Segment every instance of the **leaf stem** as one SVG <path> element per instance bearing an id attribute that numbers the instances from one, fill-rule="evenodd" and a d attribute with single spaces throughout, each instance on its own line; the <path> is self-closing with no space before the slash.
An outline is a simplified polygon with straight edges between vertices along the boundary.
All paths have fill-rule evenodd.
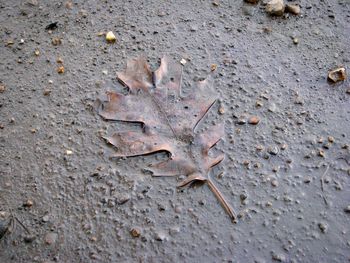
<path id="1" fill-rule="evenodd" d="M 219 201 L 234 223 L 238 222 L 236 221 L 237 217 L 233 209 L 228 203 L 219 190 L 210 178 L 208 178 L 206 182 L 207 182 L 209 187 Z"/>

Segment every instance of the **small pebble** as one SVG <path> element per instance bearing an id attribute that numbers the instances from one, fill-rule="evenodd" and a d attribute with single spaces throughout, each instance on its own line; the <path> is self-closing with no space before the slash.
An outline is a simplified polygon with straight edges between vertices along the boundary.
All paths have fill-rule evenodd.
<path id="1" fill-rule="evenodd" d="M 286 150 L 288 147 L 289 146 L 285 143 L 283 143 L 280 147 L 281 150 Z"/>
<path id="2" fill-rule="evenodd" d="M 325 156 L 325 152 L 324 151 L 320 149 L 318 152 L 318 154 L 320 157 L 324 157 Z"/>
<path id="3" fill-rule="evenodd" d="M 141 233 L 141 230 L 139 228 L 135 227 L 131 229 L 130 233 L 133 237 L 138 238 L 136 237 L 140 237 Z"/>
<path id="4" fill-rule="evenodd" d="M 299 5 L 295 4 L 287 4 L 285 7 L 285 11 L 295 15 L 299 15 L 301 10 Z"/>
<path id="5" fill-rule="evenodd" d="M 264 105 L 262 101 L 256 101 L 255 106 L 258 108 L 262 107 Z"/>
<path id="6" fill-rule="evenodd" d="M 299 39 L 295 37 L 294 39 L 293 37 L 293 42 L 295 45 L 299 44 Z"/>
<path id="7" fill-rule="evenodd" d="M 272 0 L 268 2 L 265 9 L 268 14 L 276 16 L 282 16 L 284 12 L 285 8 L 284 1 L 282 0 Z"/>
<path id="8" fill-rule="evenodd" d="M 211 71 L 215 71 L 217 68 L 217 64 L 211 64 L 210 69 Z"/>
<path id="9" fill-rule="evenodd" d="M 344 67 L 341 67 L 330 71 L 328 74 L 328 80 L 329 80 L 334 83 L 338 82 L 339 81 L 344 81 L 347 77 L 346 71 Z"/>
<path id="10" fill-rule="evenodd" d="M 267 148 L 267 152 L 272 155 L 277 155 L 279 151 L 278 147 L 276 146 L 271 146 Z"/>
<path id="11" fill-rule="evenodd" d="M 48 222 L 49 221 L 49 217 L 50 216 L 46 215 L 42 217 L 42 221 L 44 222 Z"/>
<path id="12" fill-rule="evenodd" d="M 39 50 L 35 50 L 34 53 L 37 57 L 38 56 L 40 55 L 40 51 Z"/>
<path id="13" fill-rule="evenodd" d="M 304 178 L 304 183 L 310 183 L 311 181 L 311 177 L 308 176 Z"/>
<path id="14" fill-rule="evenodd" d="M 318 224 L 318 226 L 322 233 L 326 233 L 328 229 L 328 228 L 327 224 L 321 222 L 321 223 Z"/>
<path id="15" fill-rule="evenodd" d="M 60 45 L 62 44 L 62 40 L 61 39 L 56 37 L 57 38 L 53 38 L 52 40 L 52 44 L 55 46 Z"/>
<path id="16" fill-rule="evenodd" d="M 245 117 L 243 116 L 242 116 L 238 118 L 237 123 L 237 124 L 242 125 L 246 124 L 247 121 Z"/>
<path id="17" fill-rule="evenodd" d="M 275 179 L 274 178 L 271 182 L 271 184 L 273 187 L 277 187 L 279 184 L 277 180 Z"/>
<path id="18" fill-rule="evenodd" d="M 106 40 L 108 43 L 112 43 L 116 41 L 116 37 L 112 31 L 108 31 L 110 32 L 107 32 L 106 36 Z"/>
<path id="19" fill-rule="evenodd" d="M 66 150 L 66 155 L 72 155 L 73 153 L 73 151 L 71 150 Z"/>
<path id="20" fill-rule="evenodd" d="M 335 140 L 333 136 L 328 136 L 328 141 L 331 143 L 333 143 Z"/>
<path id="21" fill-rule="evenodd" d="M 62 74 L 66 71 L 65 70 L 64 66 L 61 66 L 57 68 L 57 72 L 60 74 Z"/>
<path id="22" fill-rule="evenodd" d="M 272 253 L 272 259 L 276 261 L 283 262 L 287 261 L 286 260 L 286 257 L 282 254 Z"/>
<path id="23" fill-rule="evenodd" d="M 239 195 L 241 196 L 240 197 L 241 201 L 246 200 L 248 197 L 247 193 L 243 193 Z"/>
<path id="24" fill-rule="evenodd" d="M 45 89 L 43 92 L 44 97 L 45 96 L 49 96 L 51 94 L 51 90 L 49 89 Z"/>
<path id="25" fill-rule="evenodd" d="M 33 201 L 29 199 L 22 205 L 25 207 L 32 207 L 33 205 Z"/>
<path id="26" fill-rule="evenodd" d="M 0 93 L 6 92 L 5 91 L 6 89 L 4 85 L 0 85 Z"/>
<path id="27" fill-rule="evenodd" d="M 261 151 L 264 150 L 264 146 L 262 145 L 257 145 L 256 148 L 257 151 Z"/>
<path id="28" fill-rule="evenodd" d="M 167 238 L 166 234 L 163 232 L 157 232 L 155 235 L 155 240 L 160 241 L 165 241 Z"/>
<path id="29" fill-rule="evenodd" d="M 181 64 L 184 65 L 188 62 L 186 60 L 182 58 L 180 61 Z"/>
<path id="30" fill-rule="evenodd" d="M 49 233 L 45 236 L 45 238 L 44 239 L 46 244 L 51 245 L 55 243 L 57 239 L 58 235 L 55 233 L 51 233 L 53 232 Z"/>
<path id="31" fill-rule="evenodd" d="M 252 125 L 257 125 L 260 121 L 259 117 L 255 116 L 253 116 L 249 118 L 248 123 Z"/>

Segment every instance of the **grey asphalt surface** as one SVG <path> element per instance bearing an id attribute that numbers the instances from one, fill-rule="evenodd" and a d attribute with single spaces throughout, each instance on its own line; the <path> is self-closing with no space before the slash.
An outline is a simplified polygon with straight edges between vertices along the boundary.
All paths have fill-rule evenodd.
<path id="1" fill-rule="evenodd" d="M 350 59 L 350 2 L 346 0 L 296 1 L 302 7 L 300 16 L 271 17 L 266 14 L 263 4 L 251 5 L 238 1 L 194 1 L 73 1 L 70 5 L 63 1 L 44 0 L 12 1 L 0 0 L 0 82 L 5 88 L 0 97 L 0 216 L 11 222 L 10 231 L 0 241 L 0 262 L 291 262 L 348 262 L 350 258 L 350 165 L 350 79 L 334 84 L 327 82 L 328 71 L 343 65 L 348 71 Z M 113 150 L 101 139 L 101 135 L 110 134 L 115 130 L 140 129 L 137 125 L 104 122 L 93 109 L 95 99 L 106 91 L 117 88 L 116 73 L 125 69 L 127 59 L 145 55 L 155 70 L 164 53 L 178 61 L 185 59 L 183 86 L 188 94 L 196 81 L 209 76 L 220 99 L 202 126 L 208 128 L 213 120 L 225 122 L 226 137 L 215 149 L 226 154 L 225 161 L 210 174 L 239 216 L 238 224 L 233 224 L 206 185 L 176 190 L 177 178 L 154 178 L 143 172 L 144 165 L 167 157 L 163 154 L 120 160 L 110 160 Z M 113 31 L 118 40 L 113 44 L 107 43 L 99 32 Z M 259 125 L 244 123 L 251 116 L 259 116 Z M 57 20 L 59 26 L 50 32 L 44 28 Z M 52 45 L 52 38 L 61 38 L 61 45 Z M 140 237 L 133 237 L 130 232 L 133 228 L 140 232 Z M 58 75 L 57 70 L 63 64 L 65 71 Z M 211 64 L 218 64 L 215 71 L 210 70 Z M 225 114 L 216 113 L 221 106 Z"/>

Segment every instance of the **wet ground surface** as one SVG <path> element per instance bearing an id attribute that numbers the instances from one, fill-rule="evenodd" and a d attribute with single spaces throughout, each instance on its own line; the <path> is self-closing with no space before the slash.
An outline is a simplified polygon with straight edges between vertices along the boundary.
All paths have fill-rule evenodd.
<path id="1" fill-rule="evenodd" d="M 1 66 L 0 81 L 5 88 L 0 95 L 0 207 L 1 217 L 0 234 L 9 230 L 0 241 L 0 262 L 318 262 L 347 262 L 350 258 L 350 189 L 350 110 L 349 79 L 333 85 L 327 82 L 327 71 L 338 66 L 350 67 L 350 4 L 347 0 L 298 1 L 301 7 L 301 16 L 269 17 L 261 5 L 249 5 L 239 1 L 217 1 L 215 6 L 211 1 L 73 1 L 72 5 L 59 1 L 2 1 L 0 5 Z M 177 60 L 186 59 L 182 84 L 188 93 L 196 80 L 211 76 L 220 101 L 201 125 L 208 128 L 212 121 L 225 123 L 226 137 L 215 149 L 226 154 L 225 161 L 210 175 L 239 215 L 239 223 L 233 224 L 206 185 L 178 191 L 176 178 L 154 178 L 142 172 L 145 164 L 165 158 L 164 154 L 121 160 L 109 160 L 113 151 L 101 138 L 101 134 L 111 134 L 114 130 L 141 129 L 137 126 L 118 123 L 106 123 L 93 111 L 92 106 L 97 97 L 116 85 L 116 72 L 124 69 L 127 59 L 143 55 L 148 57 L 151 65 L 156 68 L 163 53 Z M 110 45 L 98 33 L 112 30 L 118 41 Z M 245 120 L 254 115 L 260 118 L 259 125 L 249 125 Z M 56 20 L 59 26 L 50 32 L 44 28 Z M 61 43 L 52 44 L 52 38 L 61 38 Z M 57 70 L 63 64 L 65 71 L 58 75 Z M 218 115 L 215 110 L 224 108 L 224 114 Z M 211 73 L 211 64 L 217 64 L 217 69 Z"/>

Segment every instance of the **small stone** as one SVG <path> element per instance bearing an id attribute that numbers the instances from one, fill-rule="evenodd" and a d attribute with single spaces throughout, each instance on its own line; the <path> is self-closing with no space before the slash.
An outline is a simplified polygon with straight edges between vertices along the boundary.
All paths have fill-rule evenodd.
<path id="1" fill-rule="evenodd" d="M 321 223 L 318 224 L 318 226 L 322 233 L 326 233 L 328 229 L 328 228 L 327 224 L 321 222 Z"/>
<path id="2" fill-rule="evenodd" d="M 328 80 L 329 80 L 334 83 L 338 82 L 339 81 L 344 81 L 347 77 L 346 71 L 344 67 L 341 67 L 330 71 L 328 74 Z"/>
<path id="3" fill-rule="evenodd" d="M 285 143 L 283 143 L 280 147 L 281 150 L 286 150 L 288 147 L 289 146 Z"/>
<path id="4" fill-rule="evenodd" d="M 272 155 L 277 155 L 279 151 L 278 147 L 274 146 L 271 146 L 267 148 L 267 152 Z"/>
<path id="5" fill-rule="evenodd" d="M 248 123 L 252 125 L 256 125 L 260 122 L 260 118 L 256 116 L 251 116 L 248 121 Z"/>
<path id="6" fill-rule="evenodd" d="M 139 228 L 135 227 L 136 228 L 132 228 L 130 231 L 130 234 L 134 237 L 136 237 L 134 238 L 140 237 L 141 233 L 141 230 Z"/>
<path id="7" fill-rule="evenodd" d="M 293 42 L 295 45 L 299 44 L 299 39 L 295 37 L 293 38 Z"/>
<path id="8" fill-rule="evenodd" d="M 257 145 L 256 148 L 257 151 L 261 151 L 264 150 L 264 146 L 262 145 Z"/>
<path id="9" fill-rule="evenodd" d="M 116 204 L 121 205 L 122 205 L 129 201 L 130 199 L 130 195 L 126 194 L 121 194 L 117 196 L 116 199 Z"/>
<path id="10" fill-rule="evenodd" d="M 53 232 L 49 233 L 45 236 L 45 238 L 44 239 L 46 244 L 49 245 L 51 245 L 55 243 L 57 239 L 58 235 L 55 233 L 51 233 Z"/>
<path id="11" fill-rule="evenodd" d="M 272 259 L 276 261 L 283 262 L 287 261 L 286 260 L 286 257 L 282 254 L 272 253 Z"/>
<path id="12" fill-rule="evenodd" d="M 258 108 L 262 107 L 264 105 L 262 101 L 256 101 L 255 106 Z"/>
<path id="13" fill-rule="evenodd" d="M 346 93 L 350 95 L 350 89 L 349 87 L 346 91 Z"/>
<path id="14" fill-rule="evenodd" d="M 225 113 L 224 107 L 220 106 L 218 110 L 218 112 L 221 116 L 222 115 Z"/>
<path id="15" fill-rule="evenodd" d="M 286 4 L 285 9 L 285 11 L 295 15 L 299 15 L 301 10 L 299 5 L 295 4 Z"/>
<path id="16" fill-rule="evenodd" d="M 62 44 L 62 40 L 60 38 L 56 37 L 52 39 L 52 43 L 54 46 L 61 45 Z"/>
<path id="17" fill-rule="evenodd" d="M 213 0 L 212 5 L 216 7 L 219 6 L 219 3 L 215 1 L 214 2 Z"/>
<path id="18" fill-rule="evenodd" d="M 61 66 L 57 68 L 57 72 L 60 74 L 62 74 L 66 71 L 65 70 L 64 66 Z"/>
<path id="19" fill-rule="evenodd" d="M 194 26 L 191 26 L 190 29 L 191 32 L 195 32 L 199 29 L 198 28 L 195 24 Z"/>
<path id="20" fill-rule="evenodd" d="M 345 214 L 346 213 L 350 213 L 350 205 L 349 205 L 345 208 L 344 209 Z"/>
<path id="21" fill-rule="evenodd" d="M 277 180 L 275 179 L 274 178 L 271 182 L 271 184 L 273 187 L 277 187 L 279 184 Z"/>
<path id="22" fill-rule="evenodd" d="M 318 152 L 318 154 L 320 157 L 324 157 L 325 155 L 325 154 L 324 150 L 320 149 Z"/>
<path id="23" fill-rule="evenodd" d="M 244 193 L 240 194 L 240 197 L 241 201 L 246 200 L 248 198 L 248 194 L 247 193 Z"/>
<path id="24" fill-rule="evenodd" d="M 62 64 L 63 63 L 63 59 L 60 57 L 59 56 L 56 60 L 56 61 L 58 64 Z"/>
<path id="25" fill-rule="evenodd" d="M 161 17 L 167 16 L 165 15 L 167 14 L 163 11 L 159 11 L 161 12 L 158 12 L 158 16 Z"/>
<path id="26" fill-rule="evenodd" d="M 73 151 L 71 150 L 66 150 L 66 155 L 72 155 L 73 153 Z"/>
<path id="27" fill-rule="evenodd" d="M 333 143 L 335 140 L 333 136 L 328 136 L 328 141 L 331 143 Z"/>
<path id="28" fill-rule="evenodd" d="M 268 2 L 266 6 L 266 12 L 271 15 L 278 16 L 282 16 L 284 12 L 285 8 L 284 1 L 282 0 L 272 0 Z"/>
<path id="29" fill-rule="evenodd" d="M 237 123 L 237 124 L 242 125 L 246 124 L 247 122 L 246 118 L 243 116 L 242 116 L 238 118 Z"/>
<path id="30" fill-rule="evenodd" d="M 50 216 L 46 215 L 42 217 L 42 221 L 46 223 L 47 222 L 49 221 L 49 217 Z"/>
<path id="31" fill-rule="evenodd" d="M 39 50 L 35 50 L 34 53 L 37 57 L 38 56 L 40 55 L 40 51 Z"/>
<path id="32" fill-rule="evenodd" d="M 68 1 L 65 3 L 65 7 L 68 9 L 72 9 L 73 5 L 72 1 L 68 0 L 70 1 Z"/>
<path id="33" fill-rule="evenodd" d="M 155 240 L 160 241 L 165 241 L 167 238 L 166 234 L 163 232 L 157 232 L 155 235 Z"/>
<path id="34" fill-rule="evenodd" d="M 37 6 L 38 5 L 38 1 L 36 0 L 29 0 L 27 3 L 32 6 Z"/>
<path id="35" fill-rule="evenodd" d="M 303 182 L 307 184 L 311 182 L 312 178 L 311 180 L 311 177 L 307 176 L 308 177 L 305 177 Z"/>
<path id="36" fill-rule="evenodd" d="M 25 207 L 29 207 L 29 208 L 33 206 L 33 201 L 29 199 L 22 205 Z"/>
<path id="37" fill-rule="evenodd" d="M 178 205 L 176 205 L 175 208 L 175 213 L 179 214 L 182 213 L 182 207 Z"/>
<path id="38" fill-rule="evenodd" d="M 45 96 L 49 96 L 51 94 L 51 90 L 49 89 L 45 89 L 43 92 L 44 97 Z"/>
<path id="39" fill-rule="evenodd" d="M 1 93 L 5 92 L 6 88 L 4 85 L 0 85 L 0 93 Z"/>
<path id="40" fill-rule="evenodd" d="M 274 166 L 272 169 L 272 171 L 276 173 L 280 170 L 280 166 Z"/>
<path id="41" fill-rule="evenodd" d="M 112 43 L 116 41 L 116 37 L 112 31 L 108 31 L 110 32 L 107 32 L 106 37 L 106 41 L 110 43 Z"/>
<path id="42" fill-rule="evenodd" d="M 180 60 L 180 62 L 183 66 L 184 65 L 188 62 L 183 58 Z"/>
<path id="43" fill-rule="evenodd" d="M 210 69 L 211 71 L 215 71 L 217 68 L 217 64 L 211 64 Z"/>

